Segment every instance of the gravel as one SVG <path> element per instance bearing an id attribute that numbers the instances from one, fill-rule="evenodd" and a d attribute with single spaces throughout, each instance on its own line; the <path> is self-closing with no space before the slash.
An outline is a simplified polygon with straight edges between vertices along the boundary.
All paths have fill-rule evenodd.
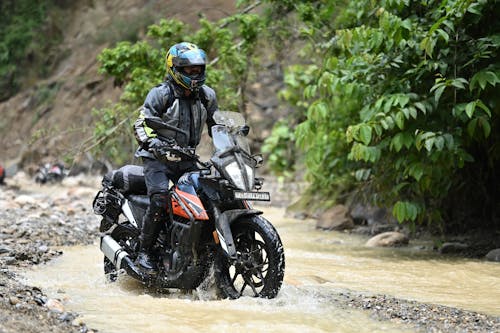
<path id="1" fill-rule="evenodd" d="M 62 299 L 50 299 L 40 288 L 23 284 L 18 276 L 19 272 L 33 265 L 41 264 L 61 255 L 62 252 L 52 248 L 65 245 L 90 244 L 98 237 L 98 219 L 90 210 L 93 193 L 92 184 L 86 184 L 84 178 L 68 180 L 66 186 L 50 185 L 42 187 L 32 182 L 25 175 L 21 174 L 14 179 L 7 180 L 7 184 L 0 189 L 0 333 L 17 332 L 96 332 L 78 319 L 79 315 L 65 310 Z"/>

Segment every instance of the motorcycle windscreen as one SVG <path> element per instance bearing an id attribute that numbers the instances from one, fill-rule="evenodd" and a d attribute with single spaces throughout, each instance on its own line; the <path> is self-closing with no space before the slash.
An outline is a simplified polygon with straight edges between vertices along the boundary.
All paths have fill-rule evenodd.
<path id="1" fill-rule="evenodd" d="M 213 115 L 213 118 L 217 125 L 218 124 L 223 125 L 229 127 L 236 127 L 245 125 L 245 120 L 244 116 L 240 113 L 238 112 L 228 111 L 224 111 L 218 110 L 220 111 L 216 111 Z"/>
<path id="2" fill-rule="evenodd" d="M 217 151 L 222 151 L 227 150 L 235 146 L 237 146 L 241 148 L 249 154 L 250 154 L 250 150 L 248 140 L 246 137 L 237 132 L 232 133 L 230 128 L 224 126 L 216 125 L 211 128 L 212 134 L 212 138 L 214 146 Z"/>

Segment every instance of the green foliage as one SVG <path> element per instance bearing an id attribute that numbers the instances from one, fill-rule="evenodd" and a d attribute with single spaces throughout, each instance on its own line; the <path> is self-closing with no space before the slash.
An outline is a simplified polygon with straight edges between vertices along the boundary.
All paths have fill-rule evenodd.
<path id="1" fill-rule="evenodd" d="M 137 110 L 131 109 L 124 104 L 115 104 L 99 109 L 92 109 L 92 115 L 96 120 L 96 125 L 94 129 L 94 141 L 93 146 L 95 156 L 103 160 L 116 162 L 120 166 L 132 160 L 136 145 L 135 140 L 130 134 Z"/>
<path id="2" fill-rule="evenodd" d="M 498 59 L 499 37 L 499 23 L 493 12 L 499 1 L 471 0 L 428 1 L 350 1 L 337 15 L 337 20 L 328 21 L 307 13 L 332 13 L 343 1 L 314 1 L 298 4 L 290 3 L 288 9 L 295 10 L 301 20 L 298 24 L 307 39 L 315 42 L 315 49 L 307 49 L 306 56 L 311 65 L 291 71 L 292 78 L 307 71 L 307 76 L 298 85 L 295 79 L 282 95 L 293 104 L 298 103 L 295 93 L 302 90 L 301 105 L 307 105 L 304 118 L 296 128 L 295 136 L 300 149 L 304 152 L 308 178 L 321 193 L 330 195 L 338 189 L 340 179 L 355 185 L 376 204 L 393 206 L 393 213 L 399 221 L 441 222 L 458 216 L 453 210 L 453 200 L 477 188 L 478 174 L 470 175 L 470 166 L 482 171 L 480 183 L 496 180 L 499 160 L 499 102 L 498 91 L 500 75 Z M 487 187 L 482 193 L 484 200 L 470 200 L 462 209 L 476 212 L 484 209 L 485 204 L 495 212 L 494 198 L 499 196 L 496 188 Z"/>
<path id="3" fill-rule="evenodd" d="M 145 42 L 140 42 L 133 44 L 129 42 L 119 42 L 114 49 L 104 49 L 98 57 L 98 59 L 101 64 L 99 71 L 113 76 L 117 85 L 122 85 L 126 82 L 125 88 L 122 98 L 126 103 L 139 105 L 141 100 L 143 100 L 149 89 L 160 81 L 163 73 L 162 67 L 165 54 L 151 47 Z"/>
<path id="4" fill-rule="evenodd" d="M 75 4 L 68 1 L 10 0 L 0 1 L 0 102 L 16 94 L 19 90 L 31 85 L 36 81 L 47 77 L 62 58 L 67 56 L 69 51 L 61 47 L 62 34 L 67 16 L 60 14 L 64 9 Z"/>
<path id="5" fill-rule="evenodd" d="M 271 171 L 280 176 L 287 178 L 292 176 L 299 158 L 295 148 L 296 142 L 296 137 L 294 133 L 296 125 L 303 120 L 303 115 L 306 111 L 309 104 L 301 97 L 301 89 L 311 83 L 312 73 L 317 69 L 312 66 L 306 67 L 299 65 L 293 65 L 285 74 L 285 81 L 287 89 L 280 91 L 280 97 L 295 107 L 295 113 L 291 114 L 287 119 L 276 123 L 269 137 L 265 139 L 262 151 L 268 155 L 267 165 Z"/>
<path id="6" fill-rule="evenodd" d="M 279 121 L 274 125 L 271 136 L 266 139 L 264 144 L 262 147 L 262 152 L 268 154 L 269 158 L 266 162 L 270 167 L 274 173 L 283 178 L 291 177 L 293 175 L 295 163 L 295 151 L 293 145 L 295 139 L 293 129 L 290 128 L 288 121 Z"/>
<path id="7" fill-rule="evenodd" d="M 17 91 L 19 87 L 19 81 L 17 77 L 20 73 L 20 66 L 26 57 L 26 51 L 40 25 L 42 24 L 46 11 L 47 4 L 43 1 L 17 0 L 5 1 L 0 2 L 0 100 L 7 98 Z"/>

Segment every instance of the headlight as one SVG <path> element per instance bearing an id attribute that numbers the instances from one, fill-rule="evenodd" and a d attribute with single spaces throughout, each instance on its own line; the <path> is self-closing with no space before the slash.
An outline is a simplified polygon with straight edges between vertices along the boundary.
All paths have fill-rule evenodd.
<path id="1" fill-rule="evenodd" d="M 241 170 L 236 162 L 232 162 L 225 167 L 225 170 L 228 175 L 236 187 L 242 190 L 252 190 L 254 183 L 254 172 L 253 168 L 246 164 L 243 165 L 245 166 L 244 170 Z M 245 172 L 248 180 L 248 187 L 244 177 L 242 172 Z"/>
<path id="2" fill-rule="evenodd" d="M 245 163 L 245 168 L 247 173 L 248 185 L 248 190 L 252 190 L 254 186 L 254 179 L 255 181 L 254 174 L 254 169 L 248 165 L 246 164 Z"/>

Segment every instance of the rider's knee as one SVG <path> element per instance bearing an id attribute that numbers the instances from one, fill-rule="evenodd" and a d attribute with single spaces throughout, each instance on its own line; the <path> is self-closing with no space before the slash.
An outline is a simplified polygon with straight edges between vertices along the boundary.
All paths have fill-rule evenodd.
<path id="1" fill-rule="evenodd" d="M 154 222 L 158 222 L 162 220 L 166 215 L 166 211 L 168 196 L 166 193 L 156 193 L 151 195 L 150 199 L 150 203 L 148 211 L 146 215 L 147 219 Z"/>
<path id="2" fill-rule="evenodd" d="M 150 206 L 155 210 L 165 209 L 168 201 L 168 195 L 165 193 L 155 193 L 151 195 L 150 200 Z"/>

